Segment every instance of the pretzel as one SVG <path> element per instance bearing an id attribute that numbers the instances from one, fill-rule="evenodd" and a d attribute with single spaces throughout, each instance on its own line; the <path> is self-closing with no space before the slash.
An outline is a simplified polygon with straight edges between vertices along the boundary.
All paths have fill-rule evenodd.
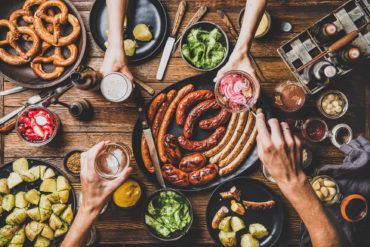
<path id="1" fill-rule="evenodd" d="M 0 46 L 6 45 L 15 40 L 18 39 L 19 35 L 19 33 L 17 30 L 16 26 L 15 26 L 10 22 L 7 20 L 4 19 L 0 20 L 0 26 L 7 27 L 9 30 L 9 32 L 7 32 L 6 39 L 0 41 Z"/>
<path id="2" fill-rule="evenodd" d="M 25 26 L 20 27 L 16 28 L 16 33 L 14 30 L 15 26 L 8 21 L 2 20 L 0 22 L 0 26 L 8 26 L 10 30 L 7 34 L 7 41 L 1 41 L 2 44 L 8 44 L 16 50 L 19 55 L 12 55 L 8 53 L 4 48 L 0 48 L 0 59 L 9 64 L 14 65 L 20 65 L 24 64 L 28 62 L 35 56 L 39 49 L 40 44 L 40 40 L 35 32 L 32 28 Z M 32 46 L 29 50 L 25 52 L 21 45 L 16 41 L 20 38 L 19 34 L 25 34 L 31 37 L 32 42 Z"/>
<path id="3" fill-rule="evenodd" d="M 55 66 L 55 69 L 51 72 L 46 72 L 44 71 L 42 65 L 45 58 L 46 64 L 47 63 L 52 63 L 50 62 L 54 60 L 48 61 L 50 60 L 46 60 L 48 58 L 42 57 L 47 50 L 52 46 L 44 41 L 42 44 L 41 52 L 40 56 L 34 58 L 34 59 L 31 63 L 31 67 L 35 74 L 41 78 L 45 80 L 49 80 L 54 79 L 60 76 L 64 71 L 64 67 L 62 66 Z M 61 49 L 59 48 L 61 47 L 55 47 L 54 53 L 51 57 L 55 56 L 56 50 L 57 48 Z"/>
<path id="4" fill-rule="evenodd" d="M 74 63 L 77 58 L 78 50 L 76 45 L 75 44 L 71 44 L 66 47 L 70 51 L 70 55 L 68 58 L 64 58 L 62 54 L 62 48 L 60 47 L 55 47 L 54 54 L 48 57 L 39 56 L 34 58 L 32 62 L 35 63 L 53 63 L 53 65 L 58 66 L 68 66 Z M 48 49 L 51 46 L 49 45 Z"/>
<path id="5" fill-rule="evenodd" d="M 68 13 L 68 9 L 65 4 L 58 0 L 49 0 L 49 1 L 42 3 L 37 10 L 34 16 L 34 24 L 36 31 L 40 37 L 42 39 L 47 42 L 56 46 L 64 46 L 68 45 L 72 43 L 76 40 L 80 33 L 81 28 L 78 19 L 73 15 Z M 61 36 L 60 27 L 61 24 L 66 24 L 68 20 L 73 29 L 69 35 L 65 36 Z M 53 16 L 48 15 L 44 12 L 51 7 L 55 7 L 59 8 L 61 12 Z M 43 21 L 53 24 L 53 35 L 44 27 Z"/>

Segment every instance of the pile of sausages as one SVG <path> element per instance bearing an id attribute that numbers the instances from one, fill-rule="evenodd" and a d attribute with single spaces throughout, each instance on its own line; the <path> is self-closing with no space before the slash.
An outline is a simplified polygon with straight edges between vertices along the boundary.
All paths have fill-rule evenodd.
<path id="1" fill-rule="evenodd" d="M 152 130 L 157 146 L 160 161 L 164 164 L 161 169 L 164 178 L 171 183 L 177 186 L 185 187 L 190 184 L 198 186 L 208 183 L 218 175 L 223 176 L 231 173 L 237 169 L 248 153 L 254 142 L 256 134 L 256 130 L 254 126 L 255 121 L 253 115 L 248 113 L 232 114 L 225 110 L 221 109 L 214 98 L 214 93 L 209 90 L 198 90 L 194 91 L 194 85 L 188 84 L 178 91 L 172 90 L 167 93 L 160 93 L 151 103 L 148 110 L 148 120 L 152 126 Z M 143 161 L 148 171 L 154 173 L 154 168 L 149 153 L 149 149 L 144 137 L 142 135 L 141 144 L 141 152 Z M 214 131 L 209 137 L 203 140 L 193 140 L 196 123 L 200 129 Z M 183 126 L 183 136 L 175 137 L 167 132 L 173 118 L 178 126 Z M 219 113 L 214 117 L 207 119 L 200 120 L 205 112 L 212 111 L 220 109 Z M 181 156 L 184 150 L 191 155 Z M 227 128 L 223 127 L 229 121 Z"/>

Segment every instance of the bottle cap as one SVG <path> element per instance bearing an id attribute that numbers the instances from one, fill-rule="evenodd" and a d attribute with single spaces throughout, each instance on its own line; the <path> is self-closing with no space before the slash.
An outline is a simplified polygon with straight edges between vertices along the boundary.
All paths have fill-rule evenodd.
<path id="1" fill-rule="evenodd" d="M 284 32 L 290 32 L 292 29 L 292 24 L 289 22 L 283 22 L 281 25 L 281 30 Z"/>
<path id="2" fill-rule="evenodd" d="M 326 66 L 324 69 L 324 73 L 327 78 L 332 78 L 337 74 L 337 70 L 334 66 L 330 65 Z"/>
<path id="3" fill-rule="evenodd" d="M 325 27 L 325 31 L 327 35 L 331 36 L 336 34 L 337 30 L 337 26 L 334 24 L 330 23 L 331 24 L 327 24 Z"/>
<path id="4" fill-rule="evenodd" d="M 348 52 L 349 57 L 352 59 L 358 59 L 360 56 L 360 50 L 358 48 L 354 47 L 352 48 L 350 48 Z"/>

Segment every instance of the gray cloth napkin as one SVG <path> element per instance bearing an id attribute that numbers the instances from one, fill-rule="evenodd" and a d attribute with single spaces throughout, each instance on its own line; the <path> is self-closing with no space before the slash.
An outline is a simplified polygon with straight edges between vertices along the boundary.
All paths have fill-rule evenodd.
<path id="1" fill-rule="evenodd" d="M 317 174 L 321 175 L 325 174 L 335 179 L 339 186 L 341 194 L 345 197 L 351 194 L 362 194 L 370 203 L 370 141 L 363 137 L 359 136 L 348 144 L 344 144 L 339 149 L 346 154 L 343 164 L 335 165 L 325 165 L 319 168 Z M 369 234 L 368 230 L 369 228 L 369 216 L 362 221 L 355 223 L 350 223 L 344 220 L 340 211 L 340 203 L 337 203 L 328 207 L 328 211 L 332 214 L 336 221 L 336 224 L 340 225 L 353 247 L 369 247 L 370 243 L 363 241 L 364 234 Z M 312 246 L 309 234 L 302 221 L 301 223 L 300 240 L 300 247 L 308 247 Z"/>

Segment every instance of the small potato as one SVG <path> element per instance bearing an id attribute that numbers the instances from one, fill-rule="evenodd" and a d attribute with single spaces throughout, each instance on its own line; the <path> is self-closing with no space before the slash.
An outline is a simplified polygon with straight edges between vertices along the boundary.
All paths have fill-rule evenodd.
<path id="1" fill-rule="evenodd" d="M 230 224 L 231 216 L 226 216 L 228 217 L 225 217 L 221 220 L 218 228 L 222 231 L 227 232 L 231 231 L 230 230 Z"/>
<path id="2" fill-rule="evenodd" d="M 316 181 L 312 184 L 313 189 L 315 190 L 319 190 L 321 187 L 320 183 L 318 180 Z"/>
<path id="3" fill-rule="evenodd" d="M 323 183 L 325 185 L 323 186 L 330 187 L 335 187 L 336 185 L 336 183 L 329 179 L 325 179 Z"/>
<path id="4" fill-rule="evenodd" d="M 321 201 L 323 198 L 323 197 L 322 193 L 318 190 L 314 192 L 316 193 L 316 194 Z"/>
<path id="5" fill-rule="evenodd" d="M 252 236 L 258 239 L 259 239 L 263 238 L 269 234 L 265 226 L 259 223 L 249 224 L 249 231 Z"/>
<path id="6" fill-rule="evenodd" d="M 49 168 L 47 168 L 45 172 L 43 178 L 42 176 L 42 180 L 48 179 L 54 177 L 55 175 L 55 173 L 53 169 Z"/>
<path id="7" fill-rule="evenodd" d="M 38 205 L 40 198 L 40 192 L 35 189 L 32 189 L 25 194 L 25 199 L 29 202 L 35 205 Z"/>
<path id="8" fill-rule="evenodd" d="M 26 199 L 25 198 L 25 194 L 27 193 L 23 192 L 18 192 L 15 197 L 15 206 L 18 208 L 24 208 L 28 206 L 28 203 Z"/>
<path id="9" fill-rule="evenodd" d="M 8 185 L 9 189 L 11 189 L 22 183 L 23 181 L 19 174 L 14 172 L 11 172 L 7 180 Z"/>
<path id="10" fill-rule="evenodd" d="M 258 240 L 254 238 L 251 234 L 243 234 L 241 237 L 241 244 L 240 242 L 241 247 L 258 247 L 260 246 Z"/>
<path id="11" fill-rule="evenodd" d="M 135 53 L 136 48 L 140 47 L 137 45 L 136 41 L 129 39 L 125 39 L 124 42 L 124 46 L 125 54 L 128 56 L 133 56 Z"/>
<path id="12" fill-rule="evenodd" d="M 7 194 L 9 195 L 5 195 L 2 199 L 2 206 L 3 210 L 7 211 L 8 212 L 9 212 L 14 208 L 15 204 L 15 196 L 11 194 Z"/>
<path id="13" fill-rule="evenodd" d="M 23 223 L 26 219 L 27 217 L 26 210 L 24 208 L 20 209 L 21 208 L 15 208 L 6 218 L 6 223 L 9 225 L 19 225 Z"/>
<path id="14" fill-rule="evenodd" d="M 320 188 L 320 192 L 321 192 L 324 198 L 326 198 L 329 194 L 329 192 L 327 188 L 323 186 L 323 187 Z"/>
<path id="15" fill-rule="evenodd" d="M 30 218 L 35 221 L 40 221 L 41 219 L 40 215 L 40 211 L 38 207 L 34 207 L 36 208 L 28 209 L 26 212 L 29 218 Z"/>
<path id="16" fill-rule="evenodd" d="M 223 246 L 228 247 L 235 247 L 237 244 L 236 233 L 234 232 L 227 232 L 221 231 L 219 232 L 219 236 L 220 242 L 221 242 Z"/>
<path id="17" fill-rule="evenodd" d="M 246 227 L 244 221 L 238 217 L 237 216 L 233 216 L 231 219 L 231 226 L 233 231 L 236 232 L 241 230 L 245 228 Z"/>
<path id="18" fill-rule="evenodd" d="M 40 191 L 43 192 L 56 192 L 57 190 L 57 181 L 56 183 L 55 179 L 46 179 L 41 183 L 40 187 Z"/>
<path id="19" fill-rule="evenodd" d="M 60 192 L 58 191 L 70 190 L 71 188 L 71 187 L 67 179 L 63 176 L 58 176 L 57 179 L 57 191 Z"/>
<path id="20" fill-rule="evenodd" d="M 40 236 L 38 236 L 36 241 L 34 245 L 34 247 L 48 247 L 50 244 L 50 240 L 44 237 Z"/>
<path id="21" fill-rule="evenodd" d="M 143 24 L 137 24 L 134 29 L 133 32 L 133 34 L 136 40 L 143 41 L 150 41 L 152 38 L 152 34 L 150 30 L 147 25 Z"/>
<path id="22" fill-rule="evenodd" d="M 8 182 L 6 178 L 2 178 L 1 180 L 0 178 L 0 193 L 3 194 L 9 194 L 10 192 L 10 190 L 8 186 Z"/>
<path id="23" fill-rule="evenodd" d="M 53 213 L 50 217 L 49 222 L 50 227 L 55 231 L 57 229 L 61 228 L 63 226 L 63 222 L 61 221 L 59 217 L 54 214 Z"/>
<path id="24" fill-rule="evenodd" d="M 13 171 L 19 174 L 19 175 L 28 170 L 29 169 L 29 165 L 27 159 L 23 158 L 21 158 L 13 162 L 12 167 L 13 165 Z"/>

